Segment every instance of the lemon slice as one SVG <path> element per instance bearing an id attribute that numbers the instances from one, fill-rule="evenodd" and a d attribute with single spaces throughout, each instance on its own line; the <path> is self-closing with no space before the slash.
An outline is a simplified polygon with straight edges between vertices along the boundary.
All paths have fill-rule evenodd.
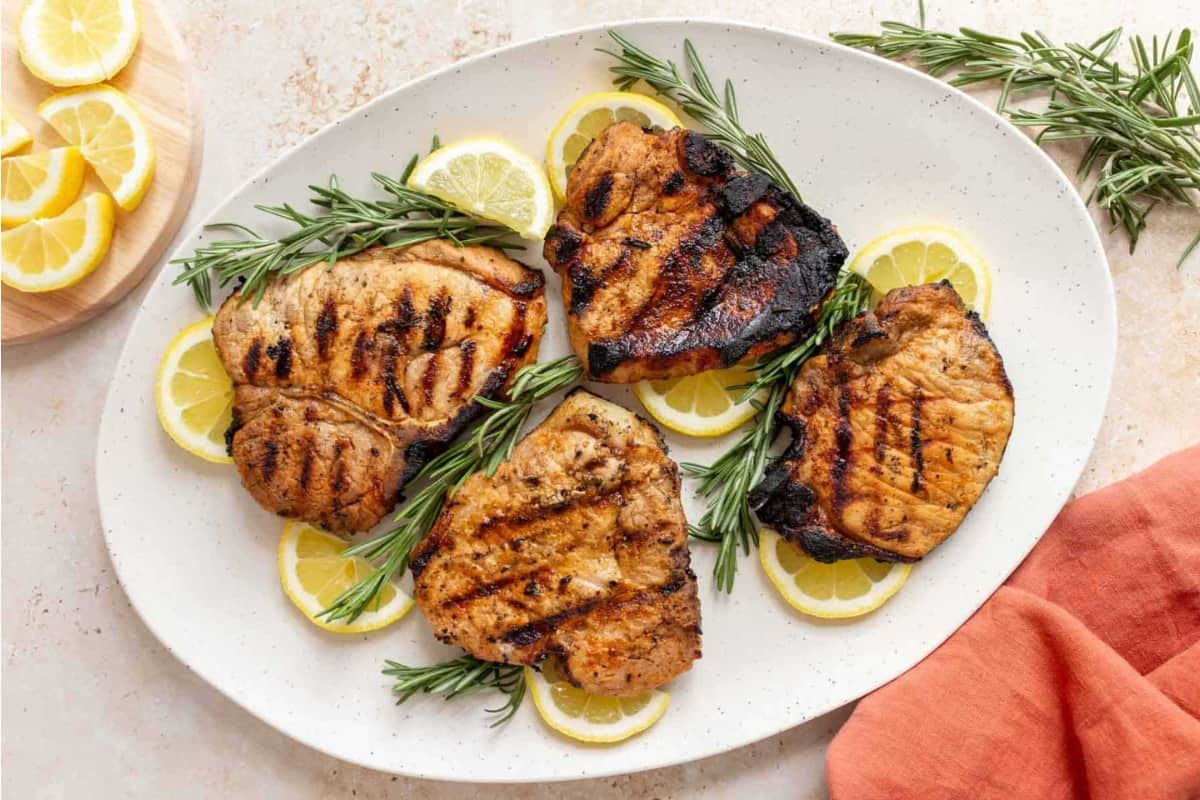
<path id="1" fill-rule="evenodd" d="M 45 292 L 63 288 L 78 282 L 92 272 L 103 259 L 110 245 L 114 221 L 114 210 L 111 198 L 101 193 L 91 193 L 57 216 L 33 220 L 4 232 L 0 237 L 3 255 L 0 276 L 4 284 L 25 292 Z"/>
<path id="2" fill-rule="evenodd" d="M 140 36 L 140 17 L 135 0 L 26 0 L 19 22 L 18 47 L 25 66 L 40 79 L 57 86 L 78 86 L 98 83 L 112 78 L 129 62 Z"/>
<path id="3" fill-rule="evenodd" d="M 19 225 L 33 218 L 57 215 L 72 204 L 79 195 L 84 175 L 84 161 L 77 147 L 62 147 L 27 155 L 4 158 L 0 163 L 0 193 L 2 197 L 2 222 L 4 226 Z"/>
<path id="4" fill-rule="evenodd" d="M 731 368 L 712 370 L 689 376 L 667 379 L 641 381 L 633 386 L 635 394 L 652 417 L 671 430 L 694 437 L 716 437 L 733 430 L 754 416 L 756 412 L 751 400 L 765 400 L 765 392 L 760 392 L 753 397 L 739 402 L 744 390 L 728 388 L 746 385 L 755 379 L 755 373 L 747 368 L 738 366 Z"/>
<path id="5" fill-rule="evenodd" d="M 590 694 L 569 683 L 561 672 L 555 658 L 551 657 L 541 664 L 540 671 L 532 667 L 525 667 L 526 684 L 530 689 L 534 704 L 544 722 L 559 733 L 576 740 L 593 743 L 615 743 L 629 738 L 648 729 L 665 713 L 670 701 L 669 693 L 657 689 L 635 697 L 623 698 L 603 696 Z"/>
<path id="6" fill-rule="evenodd" d="M 443 199 L 467 213 L 504 224 L 528 239 L 542 239 L 553 220 L 554 211 L 551 190 L 543 169 L 531 158 L 504 141 L 492 138 L 477 138 L 457 142 L 434 151 L 417 164 L 408 181 L 411 187 Z"/>
<path id="7" fill-rule="evenodd" d="M 170 343 L 160 363 L 155 390 L 157 412 L 163 428 L 179 446 L 202 458 L 215 463 L 233 463 L 226 450 L 225 434 L 231 423 L 234 389 L 217 352 L 212 337 L 212 316 L 181 330 Z"/>
<path id="8" fill-rule="evenodd" d="M 386 584 L 371 605 L 353 622 L 328 622 L 317 616 L 340 594 L 366 576 L 372 569 L 370 563 L 359 557 L 346 557 L 341 554 L 350 545 L 347 541 L 306 523 L 292 521 L 285 524 L 279 545 L 279 571 L 284 592 L 297 608 L 313 623 L 326 630 L 339 633 L 362 633 L 379 629 L 391 624 L 405 616 L 413 606 L 413 598 L 391 583 Z"/>
<path id="9" fill-rule="evenodd" d="M 155 150 L 150 132 L 133 103 L 121 92 L 107 84 L 65 91 L 51 96 L 38 106 L 38 113 L 69 143 L 79 146 L 82 154 L 123 209 L 131 211 L 137 207 L 149 186 L 155 170 Z"/>
<path id="10" fill-rule="evenodd" d="M 10 115 L 4 107 L 0 105 L 0 155 L 6 156 L 32 142 L 32 137 L 26 128 Z"/>
<path id="11" fill-rule="evenodd" d="M 887 563 L 868 558 L 842 560 L 829 564 L 816 561 L 771 529 L 764 529 L 760 531 L 759 552 L 761 564 L 768 577 L 785 601 L 798 611 L 821 618 L 845 618 L 861 616 L 880 607 L 903 586 L 911 570 L 911 564 Z"/>
<path id="12" fill-rule="evenodd" d="M 547 142 L 546 162 L 552 187 L 559 200 L 565 197 L 569 172 L 590 142 L 611 124 L 621 121 L 628 121 L 643 127 L 657 126 L 666 129 L 682 126 L 681 122 L 671 109 L 654 99 L 631 92 L 602 92 L 585 96 L 571 105 L 554 127 Z"/>
<path id="13" fill-rule="evenodd" d="M 990 269 L 971 245 L 957 232 L 946 227 L 930 225 L 899 229 L 880 236 L 861 249 L 850 264 L 849 269 L 865 278 L 879 295 L 901 286 L 922 284 L 948 280 L 958 292 L 967 306 L 986 319 L 990 308 L 991 282 Z"/>

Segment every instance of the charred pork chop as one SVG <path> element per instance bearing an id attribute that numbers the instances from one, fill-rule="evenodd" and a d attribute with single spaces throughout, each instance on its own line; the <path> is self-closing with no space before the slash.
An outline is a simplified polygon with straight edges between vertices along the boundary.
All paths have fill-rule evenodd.
<path id="1" fill-rule="evenodd" d="M 696 133 L 681 128 L 659 133 L 624 122 L 612 125 L 593 141 L 570 173 L 565 206 L 547 236 L 543 255 L 561 276 L 571 343 L 593 380 L 621 383 L 684 375 L 748 361 L 813 332 L 815 311 L 832 287 L 848 252 L 830 222 L 761 175 L 736 170 L 731 154 Z"/>
<path id="2" fill-rule="evenodd" d="M 217 350 L 235 386 L 234 422 L 226 438 L 245 487 L 265 509 L 340 531 L 362 531 L 371 528 L 394 506 L 401 486 L 479 411 L 473 397 L 500 395 L 518 368 L 534 360 L 546 318 L 542 276 L 488 247 L 457 247 L 445 241 L 430 241 L 403 249 L 372 248 L 339 261 L 329 269 L 323 262 L 272 283 L 257 306 L 232 296 L 217 313 L 213 330 Z"/>
<path id="3" fill-rule="evenodd" d="M 623 408 L 577 389 L 515 447 L 511 458 L 490 478 L 478 472 L 457 492 L 411 559 L 417 600 L 438 637 L 488 661 L 532 664 L 557 655 L 569 680 L 591 693 L 620 696 L 638 695 L 683 673 L 700 654 L 700 611 L 680 497 L 680 475 L 653 426 Z"/>
<path id="4" fill-rule="evenodd" d="M 826 351 L 802 366 L 781 412 L 793 429 L 793 443 L 752 495 L 751 502 L 761 519 L 820 561 L 868 556 L 887 561 L 916 561 L 955 532 L 997 471 L 1013 426 L 1014 400 L 1002 359 L 977 316 L 967 312 L 956 291 L 946 282 L 892 290 L 875 309 L 844 324 Z"/>

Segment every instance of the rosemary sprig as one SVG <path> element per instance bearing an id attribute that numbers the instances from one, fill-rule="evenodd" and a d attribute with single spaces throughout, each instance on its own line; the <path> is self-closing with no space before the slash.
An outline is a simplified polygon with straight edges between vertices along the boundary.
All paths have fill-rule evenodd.
<path id="1" fill-rule="evenodd" d="M 699 493 L 706 498 L 708 508 L 698 523 L 689 527 L 692 537 L 720 543 L 713 573 L 718 589 L 731 592 L 736 575 L 739 548 L 747 554 L 758 541 L 757 527 L 748 502 L 748 494 L 763 474 L 769 450 L 778 432 L 777 414 L 800 366 L 830 337 L 836 327 L 860 313 L 867 305 L 871 292 L 870 286 L 856 274 L 842 271 L 832 296 L 822 305 L 815 332 L 802 341 L 768 354 L 754 366 L 759 376 L 745 388 L 743 399 L 766 391 L 766 401 L 753 401 L 759 412 L 750 428 L 735 445 L 710 465 L 687 463 L 681 465 L 685 473 L 699 481 Z"/>
<path id="2" fill-rule="evenodd" d="M 388 659 L 383 674 L 396 678 L 391 691 L 397 695 L 397 704 L 403 703 L 418 693 L 439 695 L 449 700 L 486 689 L 496 689 L 508 697 L 503 706 L 485 709 L 490 714 L 497 715 L 489 727 L 496 727 L 509 721 L 520 707 L 527 689 L 523 666 L 481 661 L 467 654 L 456 659 L 424 667 L 408 666 Z"/>
<path id="3" fill-rule="evenodd" d="M 534 404 L 560 390 L 573 385 L 582 378 L 582 366 L 574 356 L 566 356 L 552 361 L 526 366 L 517 373 L 503 401 L 476 396 L 476 401 L 486 408 L 485 417 L 473 427 L 467 437 L 459 440 L 427 463 L 413 480 L 426 480 L 426 485 L 395 515 L 393 527 L 378 537 L 346 549 L 345 555 L 362 557 L 377 564 L 370 574 L 338 596 L 320 615 L 330 621 L 342 620 L 353 621 L 374 603 L 379 593 L 388 582 L 401 575 L 407 567 L 411 550 L 433 525 L 447 500 L 474 473 L 482 469 L 490 476 L 510 454 Z"/>
<path id="4" fill-rule="evenodd" d="M 1081 180 L 1094 176 L 1097 181 L 1086 198 L 1106 211 L 1112 224 L 1126 229 L 1133 253 L 1149 212 L 1160 202 L 1196 208 L 1200 177 L 1200 92 L 1190 64 L 1193 52 L 1192 32 L 1184 28 L 1177 37 L 1131 37 L 1132 70 L 1111 58 L 1121 41 L 1122 29 L 1113 29 L 1089 44 L 1069 43 L 1059 45 L 1040 32 L 1018 34 L 1018 38 L 1005 38 L 962 27 L 957 34 L 928 30 L 897 22 L 884 22 L 878 35 L 831 33 L 836 42 L 856 48 L 868 48 L 892 60 L 911 56 L 934 77 L 959 69 L 948 83 L 960 87 L 983 83 L 999 83 L 1000 93 L 997 109 L 1015 125 L 1040 128 L 1035 141 L 1080 140 L 1088 144 L 1077 171 Z M 1044 108 L 1016 105 L 1017 99 L 1033 93 L 1049 96 Z"/>
<path id="5" fill-rule="evenodd" d="M 768 175 L 776 184 L 786 188 L 799 200 L 800 193 L 767 144 L 761 133 L 749 133 L 741 125 L 733 83 L 727 79 L 724 83 L 722 96 L 718 95 L 695 48 L 689 40 L 684 40 L 685 58 L 692 82 L 685 80 L 674 62 L 657 58 L 639 47 L 617 32 L 610 30 L 609 34 L 618 50 L 600 49 L 619 62 L 609 70 L 617 75 L 614 84 L 622 90 L 627 90 L 640 80 L 644 81 L 658 93 L 679 105 L 684 112 L 703 125 L 709 138 L 728 149 L 745 168 Z"/>
<path id="6" fill-rule="evenodd" d="M 332 263 L 376 244 L 392 247 L 402 247 L 437 238 L 447 238 L 461 245 L 480 244 L 516 247 L 513 230 L 466 215 L 436 197 L 412 190 L 405 183 L 419 159 L 414 155 L 398 179 L 372 172 L 372 177 L 389 196 L 384 199 L 365 199 L 352 196 L 339 188 L 336 176 L 331 176 L 328 186 L 310 185 L 311 203 L 323 211 L 308 215 L 287 204 L 276 206 L 258 205 L 256 209 L 294 224 L 297 229 L 277 239 L 264 236 L 241 224 L 223 223 L 207 226 L 208 230 L 229 230 L 244 234 L 246 238 L 222 240 L 198 246 L 192 255 L 172 261 L 184 268 L 173 284 L 189 284 L 201 308 L 208 309 L 212 306 L 212 281 L 221 287 L 243 278 L 242 295 L 257 305 L 272 278 L 293 273 L 318 262 Z"/>

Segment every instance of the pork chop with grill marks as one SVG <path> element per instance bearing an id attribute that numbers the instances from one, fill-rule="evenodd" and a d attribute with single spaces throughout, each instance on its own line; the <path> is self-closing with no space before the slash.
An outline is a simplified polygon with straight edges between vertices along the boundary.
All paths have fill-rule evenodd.
<path id="1" fill-rule="evenodd" d="M 830 222 L 761 174 L 748 174 L 736 168 L 731 154 L 700 134 L 680 128 L 662 133 L 622 121 L 607 128 L 591 143 L 569 175 L 565 206 L 545 239 L 544 256 L 561 276 L 571 344 L 593 380 L 622 383 L 684 375 L 749 361 L 812 333 L 816 310 L 831 289 L 848 252 Z"/>
<path id="2" fill-rule="evenodd" d="M 542 276 L 489 247 L 457 247 L 439 239 L 401 249 L 372 248 L 340 260 L 330 268 L 320 263 L 271 283 L 257 306 L 233 294 L 217 313 L 212 331 L 218 352 L 235 386 L 234 420 L 226 439 L 245 487 L 265 509 L 341 532 L 371 529 L 395 504 L 401 487 L 479 411 L 475 396 L 498 397 L 519 367 L 534 361 L 546 318 Z"/>
<path id="3" fill-rule="evenodd" d="M 618 696 L 639 695 L 683 673 L 700 654 L 700 615 L 695 576 L 691 570 L 678 471 L 654 427 L 632 413 L 583 390 L 576 390 L 515 447 L 511 457 L 490 478 L 478 472 L 451 499 L 427 537 L 415 548 L 411 563 L 417 601 L 440 640 L 459 645 L 482 660 L 533 665 L 550 655 L 558 656 L 567 678 L 590 693 Z"/>
<path id="4" fill-rule="evenodd" d="M 892 290 L 875 309 L 844 324 L 824 353 L 808 361 L 801 369 L 780 412 L 794 432 L 793 443 L 752 494 L 751 503 L 760 518 L 820 562 L 867 556 L 886 561 L 917 561 L 955 532 L 997 471 L 1013 426 L 1014 398 L 1002 360 L 979 317 L 967 311 L 955 290 L 946 282 Z"/>

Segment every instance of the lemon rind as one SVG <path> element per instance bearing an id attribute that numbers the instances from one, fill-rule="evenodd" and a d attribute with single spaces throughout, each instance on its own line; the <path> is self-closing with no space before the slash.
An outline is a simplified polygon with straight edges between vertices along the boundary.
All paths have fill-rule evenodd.
<path id="1" fill-rule="evenodd" d="M 121 3 L 122 15 L 131 14 L 125 21 L 129 23 L 122 32 L 121 48 L 111 48 L 118 55 L 109 63 L 104 63 L 103 56 L 98 64 L 87 70 L 81 69 L 74 72 L 60 71 L 54 63 L 45 59 L 45 50 L 40 47 L 30 50 L 26 44 L 37 39 L 32 27 L 36 21 L 35 12 L 46 3 L 36 0 L 28 0 L 21 12 L 18 24 L 18 46 L 19 56 L 24 66 L 40 80 L 57 87 L 82 87 L 110 80 L 122 71 L 130 62 L 140 40 L 142 24 L 140 10 L 136 1 Z"/>
<path id="2" fill-rule="evenodd" d="M 908 241 L 939 242 L 951 247 L 960 255 L 960 263 L 973 263 L 978 267 L 972 271 L 981 279 L 980 291 L 973 308 L 985 322 L 989 316 L 993 284 L 991 267 L 973 244 L 961 232 L 940 223 L 908 226 L 888 231 L 872 239 L 857 250 L 846 269 L 866 279 L 869 266 L 879 254 L 884 244 L 891 242 L 898 244 Z M 978 302 L 982 296 L 982 305 Z"/>
<path id="3" fill-rule="evenodd" d="M 212 463 L 225 464 L 233 463 L 233 459 L 223 450 L 218 453 L 199 447 L 188 437 L 183 436 L 177 429 L 178 415 L 167 413 L 174 410 L 174 405 L 168 401 L 166 379 L 169 368 L 175 368 L 182 352 L 201 339 L 201 333 L 210 337 L 214 316 L 209 316 L 188 326 L 175 335 L 169 344 L 159 365 L 155 382 L 155 402 L 161 427 L 179 447 L 196 456 Z"/>
<path id="4" fill-rule="evenodd" d="M 65 278 L 48 283 L 37 282 L 29 283 L 15 277 L 6 270 L 0 271 L 0 282 L 22 292 L 36 294 L 60 290 L 77 284 L 93 272 L 104 261 L 111 245 L 114 223 L 111 198 L 97 191 L 76 202 L 84 204 L 85 225 L 92 240 L 89 247 L 82 248 L 74 253 L 71 264 L 60 269 L 51 271 L 48 280 L 59 274 L 67 274 Z M 55 217 L 31 220 L 24 225 L 43 225 L 59 218 Z M 3 232 L 7 234 L 19 230 L 22 225 Z M 86 254 L 87 260 L 77 263 Z M 103 208 L 105 204 L 109 206 L 107 210 Z"/>
<path id="5" fill-rule="evenodd" d="M 608 735 L 583 732 L 564 721 L 562 717 L 553 711 L 553 704 L 548 695 L 550 685 L 539 672 L 532 667 L 526 665 L 525 672 L 526 681 L 535 707 L 542 721 L 555 732 L 573 740 L 593 744 L 615 744 L 626 740 L 644 732 L 658 722 L 668 709 L 670 702 L 670 694 L 660 689 L 652 690 L 654 697 L 646 706 L 650 713 L 640 711 L 634 718 L 638 721 L 628 728 L 621 729 L 620 733 Z M 585 727 L 602 727 L 592 723 L 583 722 Z"/>
<path id="6" fill-rule="evenodd" d="M 823 601 L 810 604 L 799 598 L 808 597 L 790 588 L 791 574 L 782 569 L 773 555 L 775 542 L 781 537 L 778 533 L 769 529 L 762 529 L 760 533 L 759 549 L 760 565 L 781 598 L 792 608 L 807 615 L 824 619 L 849 619 L 863 616 L 876 610 L 886 604 L 906 583 L 911 571 L 911 564 L 895 564 L 892 571 L 897 572 L 897 577 L 889 577 L 882 590 L 873 590 L 863 597 L 870 598 L 870 602 L 851 605 L 843 601 L 833 604 Z"/>
<path id="7" fill-rule="evenodd" d="M 540 224 L 516 232 L 523 238 L 531 240 L 542 240 L 554 219 L 554 195 L 544 168 L 534 159 L 504 138 L 492 136 L 480 136 L 459 140 L 429 153 L 417 163 L 409 177 L 408 183 L 413 188 L 433 195 L 452 204 L 457 200 L 432 190 L 426 185 L 430 175 L 451 159 L 465 152 L 497 152 L 512 160 L 522 162 L 525 171 L 533 180 L 536 189 L 535 200 L 537 211 L 535 222 Z M 491 219 L 472 209 L 462 209 L 464 213 Z M 507 225 L 503 220 L 494 220 Z"/>
<path id="8" fill-rule="evenodd" d="M 309 601 L 313 597 L 300 587 L 293 585 L 290 579 L 295 576 L 294 564 L 298 561 L 294 549 L 288 547 L 289 543 L 297 538 L 303 529 L 315 527 L 306 523 L 290 520 L 284 526 L 278 547 L 277 563 L 282 589 L 285 595 L 309 622 L 324 630 L 337 634 L 360 634 L 379 630 L 392 624 L 405 617 L 415 605 L 414 598 L 393 584 L 400 607 L 390 610 L 386 607 L 372 611 L 366 611 L 351 623 L 326 621 L 315 616 L 324 609 Z M 322 534 L 345 541 L 317 528 L 313 528 Z M 389 606 L 394 605 L 398 601 L 394 600 Z"/>
<path id="9" fill-rule="evenodd" d="M 633 392 L 649 415 L 661 425 L 675 432 L 695 438 L 715 438 L 732 432 L 754 417 L 758 412 L 748 402 L 735 404 L 731 409 L 716 417 L 706 418 L 691 414 L 682 414 L 669 407 L 662 396 L 652 388 L 649 381 L 641 381 L 633 385 Z M 689 425 L 683 419 L 706 419 L 719 420 L 718 424 L 699 426 Z"/>
<path id="10" fill-rule="evenodd" d="M 131 119 L 131 129 L 142 134 L 135 137 L 134 144 L 141 143 L 141 147 L 135 147 L 136 158 L 133 167 L 123 174 L 121 184 L 115 188 L 105 184 L 116 203 L 125 211 L 133 211 L 138 207 L 152 183 L 157 168 L 157 154 L 152 133 L 143 116 L 129 97 L 115 87 L 103 84 L 80 86 L 66 89 L 48 97 L 37 106 L 37 113 L 61 135 L 70 141 L 66 133 L 54 124 L 53 119 L 59 112 L 94 98 L 102 98 L 117 111 Z M 84 142 L 71 142 L 79 147 L 83 158 L 95 169 L 95 161 Z"/>
<path id="11" fill-rule="evenodd" d="M 48 175 L 57 172 L 58 181 L 43 181 L 29 198 L 19 204 L 10 199 L 5 199 L 0 221 L 5 227 L 18 226 L 33 219 L 57 216 L 67 210 L 78 199 L 84 181 L 84 161 L 77 146 L 69 145 L 44 151 Z M 38 153 L 21 156 L 12 156 L 8 160 L 36 158 L 44 153 Z M 18 213 L 13 213 L 15 205 Z"/>
<path id="12" fill-rule="evenodd" d="M 565 170 L 560 170 L 557 154 L 561 152 L 561 146 L 555 147 L 568 124 L 577 124 L 585 109 L 589 111 L 602 107 L 609 108 L 620 105 L 644 105 L 673 120 L 674 126 L 682 126 L 682 122 L 670 108 L 657 99 L 634 92 L 606 91 L 587 95 L 577 100 L 566 110 L 552 129 L 546 143 L 546 167 L 552 191 L 557 200 L 562 201 L 566 193 Z M 560 171 L 563 175 L 560 187 Z"/>

